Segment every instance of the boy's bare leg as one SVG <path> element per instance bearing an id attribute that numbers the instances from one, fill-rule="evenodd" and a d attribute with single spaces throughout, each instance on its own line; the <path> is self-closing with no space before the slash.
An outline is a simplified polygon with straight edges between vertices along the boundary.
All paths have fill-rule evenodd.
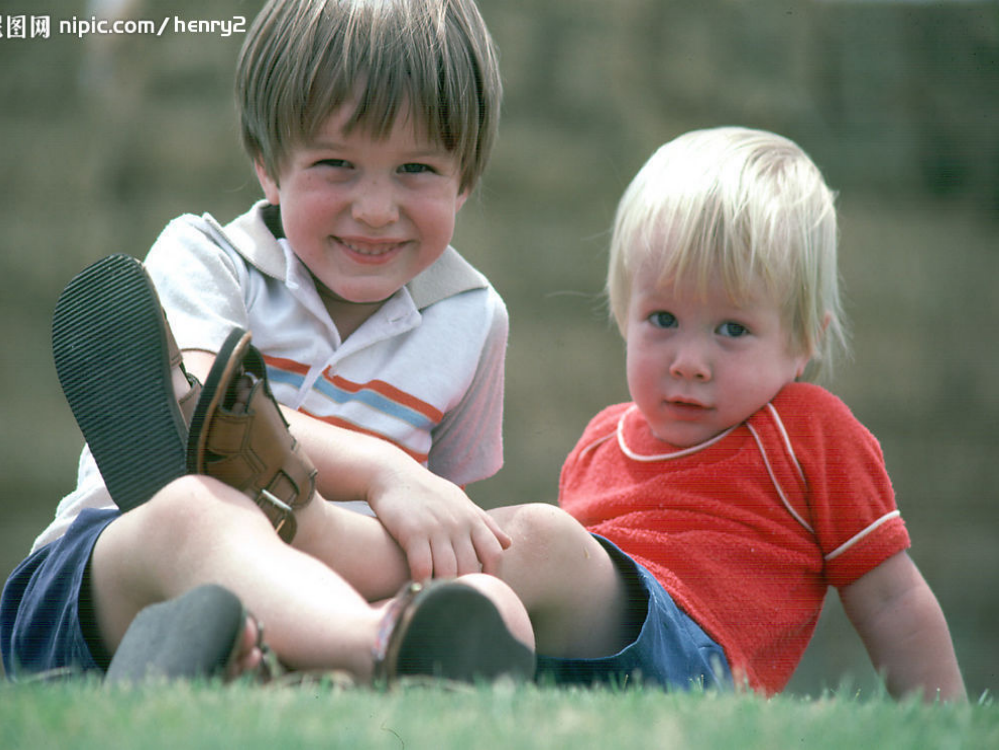
<path id="1" fill-rule="evenodd" d="M 324 501 L 318 494 L 314 501 L 296 513 L 298 531 L 292 543 L 293 547 L 324 563 L 336 572 L 368 602 L 377 602 L 393 596 L 411 577 L 409 567 L 403 551 L 381 523 L 377 519 L 344 508 L 335 503 Z"/>
<path id="2" fill-rule="evenodd" d="M 504 568 L 528 591 L 536 605 L 537 615 L 547 626 L 555 654 L 568 637 L 566 649 L 584 656 L 617 646 L 615 614 L 602 616 L 609 625 L 586 626 L 592 612 L 600 611 L 600 606 L 579 607 L 579 601 L 566 602 L 554 595 L 561 590 L 563 564 L 569 565 L 571 555 L 564 554 L 581 542 L 587 546 L 595 562 L 581 570 L 574 559 L 570 564 L 581 578 L 594 573 L 593 584 L 607 589 L 609 597 L 616 593 L 613 567 L 601 547 L 571 517 L 549 506 L 539 506 L 548 510 L 541 515 L 544 528 L 534 528 L 536 511 L 526 510 L 514 515 L 523 529 L 524 542 L 511 555 Z M 291 545 L 303 554 L 314 573 L 334 580 L 326 583 L 350 594 L 336 602 L 353 614 L 370 603 L 391 598 L 411 576 L 407 556 L 384 526 L 375 518 L 361 515 L 324 500 L 318 493 L 314 500 L 296 512 L 298 531 Z M 492 600 L 515 636 L 533 647 L 535 640 L 532 624 L 524 605 L 507 584 L 490 576 L 464 576 L 463 581 L 478 588 Z M 529 549 L 531 537 L 543 538 L 553 524 L 558 532 L 568 529 L 572 533 L 562 547 L 563 555 L 552 562 L 540 580 L 532 580 L 531 567 L 536 561 Z M 204 377 L 215 357 L 207 352 L 185 352 L 186 369 Z M 263 520 L 254 505 L 237 492 L 234 496 L 258 523 Z M 227 583 L 265 623 L 267 609 L 260 609 L 236 587 Z M 268 549 L 278 540 L 268 524 L 261 525 Z M 174 373 L 174 385 L 179 399 L 187 385 Z M 593 592 L 617 613 L 616 601 L 596 591 Z M 284 653 L 279 643 L 272 643 L 280 655 Z M 614 630 L 615 636 L 604 636 L 604 630 Z M 348 645 L 348 650 L 356 655 L 357 649 Z M 187 588 L 201 581 L 189 581 Z M 296 554 L 290 558 L 302 562 Z M 362 618 L 371 614 L 362 610 Z M 358 632 L 353 625 L 348 630 Z"/>
<path id="3" fill-rule="evenodd" d="M 122 516 L 107 528 L 96 544 L 91 565 L 91 587 L 99 633 L 112 654 L 135 615 L 147 605 L 175 597 L 202 583 L 218 583 L 230 589 L 266 628 L 267 643 L 291 669 L 342 669 L 366 683 L 373 675 L 373 649 L 384 606 L 372 606 L 339 575 L 322 562 L 282 542 L 256 505 L 242 494 L 208 477 L 190 476 L 174 482 L 143 505 Z M 511 590 L 495 578 L 474 575 L 462 577 L 461 581 L 483 592 L 496 606 L 514 637 L 533 647 L 528 616 Z M 250 665 L 259 657 L 252 654 L 253 624 L 248 622 L 242 663 Z"/>
<path id="4" fill-rule="evenodd" d="M 591 658 L 611 655 L 621 650 L 631 639 L 627 620 L 629 605 L 626 583 L 608 553 L 581 524 L 560 508 L 543 503 L 495 508 L 490 512 L 513 539 L 513 544 L 504 554 L 497 575 L 513 589 L 528 610 L 534 628 L 538 652 L 553 656 Z"/>
<path id="5" fill-rule="evenodd" d="M 314 501 L 298 512 L 298 533 L 293 541 L 294 547 L 323 562 L 334 570 L 368 602 L 380 602 L 392 596 L 411 578 L 407 559 L 402 549 L 378 520 L 340 507 L 335 503 Z M 513 633 L 523 641 L 533 644 L 532 621 L 536 616 L 512 583 L 501 576 L 462 576 L 493 599 Z M 552 601 L 559 597 L 560 575 L 555 568 L 564 562 L 551 560 L 552 571 L 544 571 L 542 578 L 548 585 L 541 585 L 535 580 L 530 592 L 539 616 L 549 622 L 551 633 L 548 641 L 562 640 L 565 635 L 559 622 L 549 614 L 554 608 L 564 609 L 566 619 L 574 620 L 575 629 L 586 630 L 576 618 L 589 616 L 588 612 L 577 611 L 574 603 Z M 540 535 L 556 524 L 560 533 L 566 528 L 578 532 L 572 537 L 596 548 L 589 550 L 596 562 L 578 574 L 583 577 L 600 567 L 599 557 L 610 562 L 602 548 L 572 518 L 554 508 L 556 523 L 546 523 L 545 528 L 537 530 Z M 527 558 L 527 540 L 523 544 L 504 553 L 506 570 L 527 590 L 526 580 L 531 579 L 530 568 L 534 561 Z M 532 524 L 533 511 L 527 510 L 518 515 L 522 524 Z M 586 646 L 586 650 L 601 649 L 607 644 L 598 637 L 599 645 Z M 591 586 L 594 596 L 605 596 Z M 511 588 L 516 597 L 508 596 Z"/>
<path id="6" fill-rule="evenodd" d="M 611 655 L 621 650 L 632 640 L 628 618 L 632 608 L 626 583 L 606 550 L 581 524 L 560 508 L 549 504 L 536 503 L 491 509 L 490 513 L 513 539 L 513 543 L 503 554 L 498 568 L 490 572 L 510 587 L 529 614 L 538 652 L 552 656 L 591 658 Z M 368 565 L 368 571 L 359 568 L 346 576 L 352 581 L 373 575 L 369 561 L 378 559 L 382 584 L 390 591 L 409 576 L 406 560 L 401 550 L 377 519 L 341 510 L 352 517 L 349 525 L 325 526 L 334 545 L 341 531 L 349 528 L 351 539 L 365 554 L 354 557 L 354 564 Z"/>
<path id="7" fill-rule="evenodd" d="M 529 614 L 539 654 L 588 658 L 615 654 L 630 641 L 626 626 L 629 607 L 627 587 L 608 553 L 577 521 L 556 506 L 540 503 L 497 508 L 490 511 L 515 542 L 504 552 L 498 569 L 492 572 L 513 590 Z M 393 593 L 409 576 L 406 558 L 396 543 L 377 519 L 342 510 L 326 502 L 313 512 L 307 509 L 313 517 L 301 519 L 295 545 L 326 549 L 325 556 L 348 581 L 367 592 L 369 599 L 378 599 Z M 337 546 L 342 544 L 343 562 L 338 562 Z M 337 511 L 345 518 L 334 521 Z"/>
<path id="8" fill-rule="evenodd" d="M 326 565 L 284 544 L 253 502 L 238 492 L 204 476 L 178 479 L 146 503 L 113 522 L 97 540 L 91 564 L 91 588 L 99 631 L 108 650 L 112 653 L 137 613 L 147 605 L 175 597 L 203 583 L 218 583 L 230 589 L 266 628 L 268 643 L 292 669 L 346 669 L 363 681 L 371 678 L 371 650 L 380 615 Z"/>

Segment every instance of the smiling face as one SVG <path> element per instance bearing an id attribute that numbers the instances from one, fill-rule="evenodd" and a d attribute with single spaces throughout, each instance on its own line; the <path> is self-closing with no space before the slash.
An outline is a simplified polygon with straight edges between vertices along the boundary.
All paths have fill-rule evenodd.
<path id="1" fill-rule="evenodd" d="M 803 372 L 809 356 L 793 353 L 779 305 L 762 294 L 762 284 L 753 285 L 745 300 L 733 301 L 720 279 L 710 278 L 702 291 L 697 284 L 662 283 L 655 273 L 636 273 L 626 316 L 627 376 L 630 393 L 657 438 L 679 448 L 692 447 L 747 419 Z"/>
<path id="2" fill-rule="evenodd" d="M 457 213 L 467 197 L 467 191 L 460 191 L 459 163 L 455 155 L 419 135 L 406 116 L 401 114 L 386 138 L 376 139 L 359 126 L 345 133 L 343 127 L 353 112 L 353 102 L 335 109 L 310 141 L 292 149 L 275 180 L 258 161 L 256 170 L 268 202 L 280 206 L 284 232 L 296 255 L 343 305 L 375 308 L 438 259 L 451 241 Z"/>

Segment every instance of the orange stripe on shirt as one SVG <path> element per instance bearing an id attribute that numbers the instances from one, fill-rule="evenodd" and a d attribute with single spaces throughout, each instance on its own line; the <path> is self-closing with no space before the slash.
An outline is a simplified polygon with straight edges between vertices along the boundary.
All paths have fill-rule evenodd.
<path id="1" fill-rule="evenodd" d="M 265 355 L 264 360 L 267 365 L 286 371 L 305 376 L 309 371 L 309 366 L 293 360 L 273 356 Z"/>
<path id="2" fill-rule="evenodd" d="M 371 390 L 391 400 L 423 415 L 436 424 L 442 421 L 444 415 L 441 411 L 432 405 L 419 399 L 406 392 L 399 389 L 384 381 L 378 380 L 372 380 L 362 384 L 349 381 L 337 375 L 331 376 L 326 372 L 323 377 L 340 389 L 352 393 L 357 393 L 363 390 Z"/>

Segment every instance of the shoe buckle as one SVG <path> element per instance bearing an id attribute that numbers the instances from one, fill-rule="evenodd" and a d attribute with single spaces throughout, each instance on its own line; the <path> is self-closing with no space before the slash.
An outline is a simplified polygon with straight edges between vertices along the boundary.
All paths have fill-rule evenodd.
<path id="1" fill-rule="evenodd" d="M 281 535 L 281 531 L 285 527 L 289 520 L 294 521 L 294 516 L 292 507 L 265 488 L 261 488 L 256 498 L 256 503 L 265 513 L 271 521 L 276 531 Z"/>

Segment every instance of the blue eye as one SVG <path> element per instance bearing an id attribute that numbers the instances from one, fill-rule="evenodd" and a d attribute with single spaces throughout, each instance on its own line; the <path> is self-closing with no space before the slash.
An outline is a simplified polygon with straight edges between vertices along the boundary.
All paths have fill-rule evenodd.
<path id="1" fill-rule="evenodd" d="M 340 159 L 323 159 L 317 162 L 316 166 L 336 168 L 344 168 L 350 165 L 346 160 Z"/>
<path id="2" fill-rule="evenodd" d="M 719 334 L 726 337 L 739 338 L 749 334 L 749 330 L 741 324 L 729 321 L 724 323 L 717 329 Z"/>
<path id="3" fill-rule="evenodd" d="M 403 165 L 399 169 L 399 171 L 406 174 L 414 174 L 433 173 L 435 170 L 428 165 L 419 163 L 408 163 Z"/>
<path id="4" fill-rule="evenodd" d="M 648 316 L 649 321 L 654 327 L 664 329 L 677 327 L 677 320 L 673 314 L 665 311 L 657 311 Z"/>

